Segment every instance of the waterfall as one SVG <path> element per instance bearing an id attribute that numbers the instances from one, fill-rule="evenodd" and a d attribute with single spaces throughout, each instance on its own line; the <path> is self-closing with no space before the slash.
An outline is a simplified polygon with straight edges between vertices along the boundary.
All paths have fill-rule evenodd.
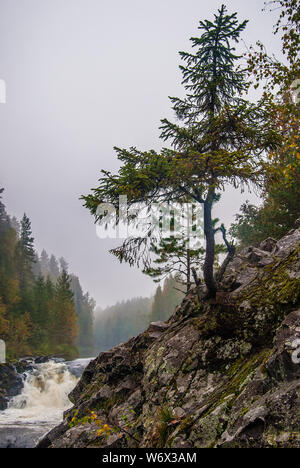
<path id="1" fill-rule="evenodd" d="M 6 410 L 0 412 L 0 447 L 25 447 L 34 446 L 38 439 L 63 420 L 63 412 L 72 406 L 68 396 L 78 381 L 80 376 L 90 359 L 81 359 L 70 362 L 60 362 L 53 360 L 40 364 L 32 363 L 31 369 L 23 374 L 24 384 L 22 393 L 12 398 Z"/>
<path id="2" fill-rule="evenodd" d="M 76 384 L 78 379 L 70 372 L 66 364 L 50 361 L 46 363 L 34 365 L 33 370 L 25 374 L 24 388 L 21 394 L 13 398 L 9 403 L 8 413 L 14 410 L 22 410 L 22 419 L 27 418 L 42 418 L 51 416 L 67 409 L 71 404 L 67 396 Z"/>

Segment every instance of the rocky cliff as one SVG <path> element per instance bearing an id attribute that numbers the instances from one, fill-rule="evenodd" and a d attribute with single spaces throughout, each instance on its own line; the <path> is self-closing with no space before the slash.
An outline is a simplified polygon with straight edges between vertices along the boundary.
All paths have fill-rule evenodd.
<path id="1" fill-rule="evenodd" d="M 75 406 L 65 414 L 65 420 L 39 443 L 39 447 L 170 447 L 174 448 L 213 447 L 300 447 L 300 358 L 300 297 L 300 229 L 295 229 L 278 242 L 269 238 L 257 248 L 249 248 L 237 254 L 226 270 L 221 289 L 215 300 L 204 301 L 199 291 L 191 291 L 167 323 L 153 323 L 145 332 L 105 353 L 90 363 L 70 397 Z"/>

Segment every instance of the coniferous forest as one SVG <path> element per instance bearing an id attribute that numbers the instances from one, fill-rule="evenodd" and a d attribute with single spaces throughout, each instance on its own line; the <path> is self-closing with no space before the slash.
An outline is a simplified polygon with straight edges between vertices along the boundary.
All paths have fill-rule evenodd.
<path id="1" fill-rule="evenodd" d="M 54 355 L 69 358 L 92 355 L 94 350 L 93 333 L 93 318 L 94 302 L 88 293 L 83 293 L 78 277 L 68 273 L 68 265 L 63 257 L 58 261 L 54 255 L 49 256 L 44 249 L 39 256 L 34 247 L 34 238 L 30 220 L 25 213 L 20 222 L 14 217 L 12 218 L 7 214 L 3 198 L 3 187 L 0 191 L 1 196 L 0 203 L 0 322 L 1 338 L 5 340 L 8 352 L 7 356 L 8 360 L 20 357 L 34 355 Z"/>

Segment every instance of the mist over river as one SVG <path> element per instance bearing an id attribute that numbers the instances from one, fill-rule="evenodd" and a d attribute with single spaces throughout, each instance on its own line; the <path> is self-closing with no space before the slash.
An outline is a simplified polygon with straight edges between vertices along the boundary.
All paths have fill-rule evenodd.
<path id="1" fill-rule="evenodd" d="M 20 394 L 10 399 L 7 410 L 0 411 L 0 448 L 31 448 L 35 446 L 40 438 L 62 421 L 63 416 L 63 412 L 73 405 L 68 398 L 68 395 L 75 386 L 84 370 L 92 358 L 88 358 L 67 362 L 62 362 L 59 360 L 51 360 L 47 362 L 38 364 L 32 361 L 30 369 L 22 374 L 23 384 L 23 388 Z"/>

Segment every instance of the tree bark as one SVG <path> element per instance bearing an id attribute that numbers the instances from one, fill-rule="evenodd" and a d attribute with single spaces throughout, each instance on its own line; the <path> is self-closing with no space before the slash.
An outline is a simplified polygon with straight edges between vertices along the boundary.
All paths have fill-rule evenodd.
<path id="1" fill-rule="evenodd" d="M 191 288 L 191 270 L 190 255 L 190 251 L 191 250 L 187 249 L 187 292 L 189 292 Z"/>
<path id="2" fill-rule="evenodd" d="M 201 281 L 198 277 L 196 270 L 193 266 L 191 269 L 193 275 L 194 281 L 197 287 L 201 285 Z"/>
<path id="3" fill-rule="evenodd" d="M 226 237 L 226 230 L 223 224 L 222 224 L 220 228 L 216 231 L 220 231 L 222 232 L 223 240 L 227 248 L 228 252 L 228 253 L 220 268 L 215 277 L 215 282 L 216 280 L 217 285 L 221 282 L 226 271 L 227 267 L 234 257 L 236 249 L 234 243 L 229 243 Z"/>
<path id="4" fill-rule="evenodd" d="M 231 250 L 228 253 L 219 270 L 216 275 L 215 279 L 217 284 L 219 284 L 222 280 L 227 268 L 229 264 L 233 259 L 235 254 L 235 247 L 233 246 Z"/>
<path id="5" fill-rule="evenodd" d="M 214 277 L 214 273 L 213 268 L 215 256 L 215 234 L 212 222 L 212 212 L 213 196 L 213 192 L 209 193 L 205 202 L 204 203 L 204 230 L 206 241 L 206 250 L 204 268 L 204 281 L 207 288 L 207 298 L 212 298 L 216 296 L 217 286 Z"/>

